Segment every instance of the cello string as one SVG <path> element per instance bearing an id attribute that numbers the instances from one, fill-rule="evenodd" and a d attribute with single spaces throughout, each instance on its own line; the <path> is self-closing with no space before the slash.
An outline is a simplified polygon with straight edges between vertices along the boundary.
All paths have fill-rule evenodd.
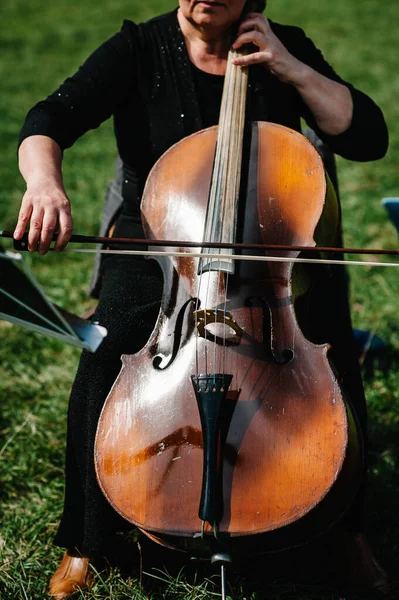
<path id="1" fill-rule="evenodd" d="M 235 225 L 230 222 L 233 214 L 231 207 L 231 196 L 227 197 L 228 187 L 229 182 L 231 185 L 232 154 L 235 150 L 235 139 L 234 135 L 235 131 L 233 119 L 237 111 L 236 104 L 237 97 L 236 92 L 236 85 L 238 70 L 233 68 L 232 69 L 231 54 L 230 50 L 228 58 L 225 80 L 225 85 L 227 85 L 227 97 L 229 101 L 223 115 L 223 138 L 225 162 L 225 166 L 222 205 L 222 211 L 223 217 L 221 221 L 222 225 L 219 235 L 219 241 L 220 243 L 229 238 L 229 232 L 231 232 Z M 221 262 L 219 262 L 219 281 L 223 281 L 224 287 L 223 309 L 224 314 L 222 334 L 221 367 L 222 374 L 225 375 L 226 365 L 226 324 L 225 320 L 227 300 L 227 294 L 229 275 L 229 271 L 222 271 L 221 266 Z M 233 177 L 236 176 L 233 169 Z M 225 230 L 227 226 L 227 233 Z"/>
<path id="2" fill-rule="evenodd" d="M 232 81 L 231 72 L 231 63 L 228 57 L 224 87 L 226 90 L 226 97 L 225 106 L 222 105 L 220 117 L 221 137 L 221 146 L 223 151 L 224 161 L 219 190 L 223 190 L 223 197 L 219 197 L 219 210 L 222 215 L 221 222 L 221 226 L 219 230 L 219 243 L 223 242 L 224 232 L 226 203 L 226 180 L 229 158 L 228 152 L 229 148 L 226 142 L 225 138 L 229 129 L 229 124 L 226 117 L 232 112 L 232 104 L 234 96 L 231 86 Z M 221 281 L 225 279 L 222 275 L 221 263 L 219 260 L 218 265 L 218 280 Z M 223 328 L 222 362 L 224 365 L 225 352 L 224 354 L 225 340 L 225 332 Z M 216 374 L 216 339 L 214 345 L 215 346 L 214 353 L 215 366 L 214 371 Z M 224 304 L 226 300 L 226 286 L 224 286 Z M 217 326 L 215 326 L 215 332 L 217 332 Z"/>
<path id="3" fill-rule="evenodd" d="M 225 288 L 224 309 L 224 328 L 223 333 L 224 331 L 223 342 L 223 375 L 227 374 L 226 373 L 226 322 L 227 300 L 227 294 L 229 282 L 229 273 L 226 273 L 225 282 Z"/>
<path id="4" fill-rule="evenodd" d="M 204 372 L 206 375 L 207 371 L 207 346 L 206 341 L 207 341 L 206 318 L 207 290 L 205 293 L 204 306 L 200 305 L 201 292 L 201 288 L 203 288 L 204 272 L 204 263 L 202 259 L 200 259 L 200 272 L 198 282 L 197 307 L 197 311 L 200 307 L 204 312 L 205 323 L 204 328 L 204 340 L 205 338 L 204 351 L 205 365 Z M 196 340 L 197 338 L 196 349 L 197 374 L 198 376 L 201 370 L 199 366 L 199 336 L 197 330 Z"/>
<path id="5" fill-rule="evenodd" d="M 219 219 L 220 226 L 218 229 L 218 242 L 221 243 L 224 238 L 224 227 L 226 224 L 226 199 L 227 181 L 229 166 L 229 146 L 227 142 L 230 130 L 230 124 L 227 117 L 231 114 L 233 109 L 234 91 L 232 87 L 233 81 L 231 67 L 231 60 L 229 55 L 227 63 L 219 121 L 220 133 L 220 160 L 222 164 L 220 171 L 218 191 Z M 214 343 L 214 375 L 217 371 L 217 344 L 215 338 Z M 221 263 L 219 259 L 217 272 L 218 282 L 225 282 L 222 274 Z M 223 328 L 222 343 L 222 351 L 221 362 L 224 363 L 225 333 Z M 224 304 L 226 299 L 226 286 L 224 286 Z M 217 333 L 216 313 L 215 311 L 215 333 Z M 213 310 L 216 311 L 216 306 Z"/>
<path id="6" fill-rule="evenodd" d="M 202 263 L 200 262 L 201 266 L 197 287 L 197 294 L 195 306 L 195 311 L 199 311 L 200 301 L 201 277 L 202 273 Z M 196 371 L 197 379 L 199 376 L 199 339 L 198 330 L 197 328 L 196 335 L 196 359 L 195 357 L 196 365 Z M 198 316 L 195 320 L 196 323 L 198 318 Z"/>
<path id="7" fill-rule="evenodd" d="M 237 158 L 237 152 L 235 135 L 236 131 L 235 124 L 237 112 L 237 105 L 233 105 L 233 100 L 237 101 L 237 80 L 241 74 L 239 69 L 232 69 L 231 55 L 232 51 L 230 49 L 226 75 L 228 78 L 229 87 L 228 91 L 231 102 L 229 108 L 229 112 L 226 111 L 225 120 L 229 116 L 231 121 L 226 124 L 227 128 L 226 135 L 227 139 L 230 139 L 231 144 L 226 144 L 228 180 L 231 185 L 231 180 L 234 179 L 236 184 L 236 172 L 232 164 L 234 157 Z M 229 279 L 229 272 L 226 271 L 223 278 L 224 280 L 223 321 L 223 329 L 222 358 L 221 363 L 223 376 L 226 372 L 226 329 L 227 331 L 226 322 L 227 298 Z M 222 222 L 224 224 L 228 223 L 227 216 L 233 217 L 233 223 L 229 225 L 227 233 L 227 240 L 229 232 L 234 230 L 234 213 L 230 205 L 230 210 Z M 226 209 L 226 200 L 223 207 Z M 241 99 L 239 94 L 238 101 Z M 237 115 L 240 116 L 240 110 Z M 227 188 L 227 181 L 225 188 Z M 221 238 L 219 241 L 222 242 Z"/>

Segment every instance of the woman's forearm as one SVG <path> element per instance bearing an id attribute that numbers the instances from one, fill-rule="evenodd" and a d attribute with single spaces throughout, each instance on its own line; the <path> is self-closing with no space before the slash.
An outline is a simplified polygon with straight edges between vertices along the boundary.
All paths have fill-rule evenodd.
<path id="1" fill-rule="evenodd" d="M 40 135 L 35 135 L 27 138 L 23 141 L 19 149 L 18 155 L 19 161 L 19 169 L 27 184 L 28 187 L 33 181 L 48 178 L 62 185 L 62 174 L 61 170 L 62 160 L 62 151 L 56 142 L 52 139 L 46 136 Z"/>
<path id="2" fill-rule="evenodd" d="M 298 67 L 288 82 L 294 86 L 313 115 L 320 129 L 325 133 L 331 135 L 337 135 L 342 133 L 348 129 L 351 123 L 353 114 L 353 102 L 351 92 L 345 85 L 327 78 L 310 67 L 298 61 Z"/>
<path id="3" fill-rule="evenodd" d="M 40 254 L 46 254 L 54 234 L 58 229 L 59 233 L 55 246 L 55 250 L 62 250 L 69 241 L 72 231 L 72 220 L 70 203 L 65 191 L 62 178 L 62 151 L 58 144 L 49 137 L 39 135 L 26 138 L 22 143 L 19 149 L 19 165 L 21 173 L 28 185 L 22 201 L 14 237 L 19 240 L 24 233 L 29 222 L 28 247 L 30 251 L 38 250 Z"/>

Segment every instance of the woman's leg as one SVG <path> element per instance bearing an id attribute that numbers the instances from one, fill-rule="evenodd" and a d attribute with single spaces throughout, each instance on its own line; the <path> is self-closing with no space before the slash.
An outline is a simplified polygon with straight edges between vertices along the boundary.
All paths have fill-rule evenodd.
<path id="1" fill-rule="evenodd" d="M 162 280 L 157 266 L 143 259 L 119 258 L 107 258 L 100 300 L 94 319 L 107 328 L 108 334 L 96 353 L 83 352 L 72 391 L 69 405 L 66 468 L 66 482 L 64 511 L 55 540 L 56 545 L 68 548 L 76 548 L 86 557 L 105 552 L 108 537 L 112 532 L 126 528 L 130 525 L 120 517 L 108 503 L 98 485 L 94 468 L 94 443 L 98 420 L 105 400 L 121 368 L 121 355 L 134 353 L 143 347 L 151 334 L 158 312 L 162 286 Z"/>

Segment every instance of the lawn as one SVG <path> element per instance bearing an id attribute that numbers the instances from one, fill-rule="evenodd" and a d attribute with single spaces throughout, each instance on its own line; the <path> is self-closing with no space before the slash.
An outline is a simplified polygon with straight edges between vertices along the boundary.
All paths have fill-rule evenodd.
<path id="1" fill-rule="evenodd" d="M 60 558 L 60 551 L 51 545 L 62 507 L 66 416 L 68 397 L 80 351 L 0 321 L 0 600 L 44 599 L 47 583 Z M 288 0 L 269 0 L 268 15 L 274 20 L 302 26 L 341 75 L 372 96 L 384 111 L 392 137 L 389 153 L 383 160 L 373 163 L 354 163 L 338 158 L 346 246 L 356 247 L 397 248 L 399 239 L 380 202 L 382 197 L 399 196 L 399 134 L 396 101 L 399 91 L 396 24 L 399 18 L 399 3 L 378 3 L 373 0 L 309 0 L 305 3 Z M 0 144 L 0 229 L 13 229 L 25 184 L 17 170 L 16 149 L 18 134 L 28 108 L 49 93 L 84 60 L 88 53 L 119 28 L 123 17 L 141 21 L 175 7 L 171 0 L 117 0 L 107 3 L 90 0 L 59 0 L 49 4 L 36 0 L 2 0 L 0 11 Z M 376 554 L 389 571 L 397 568 L 399 518 L 397 508 L 399 477 L 396 471 L 399 447 L 399 383 L 398 270 L 374 267 L 350 267 L 352 312 L 355 328 L 376 333 L 387 344 L 382 354 L 367 354 L 363 370 L 370 415 L 370 472 L 368 497 L 368 532 Z M 179 555 L 163 553 L 143 540 L 123 539 L 125 557 L 123 570 L 115 566 L 102 570 L 92 591 L 86 597 L 93 600 L 135 598 L 219 598 L 219 582 L 208 565 L 190 565 Z M 110 121 L 77 142 L 65 155 L 65 185 L 72 202 L 76 233 L 94 234 L 98 231 L 106 185 L 112 174 L 116 150 Z M 280 562 L 270 558 L 262 562 L 255 576 L 244 564 L 232 577 L 231 598 L 282 600 L 337 600 L 339 596 L 333 582 L 318 581 L 316 565 L 308 574 L 282 572 Z M 49 254 L 44 257 L 29 255 L 25 259 L 52 301 L 80 315 L 94 304 L 87 294 L 93 258 L 74 254 Z M 295 563 L 295 551 L 287 560 Z M 140 577 L 141 558 L 144 570 Z"/>

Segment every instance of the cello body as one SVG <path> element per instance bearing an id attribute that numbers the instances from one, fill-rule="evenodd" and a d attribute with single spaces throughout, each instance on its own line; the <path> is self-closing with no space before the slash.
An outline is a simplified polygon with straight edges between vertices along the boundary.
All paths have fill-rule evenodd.
<path id="1" fill-rule="evenodd" d="M 95 465 L 99 483 L 110 504 L 125 518 L 155 540 L 177 548 L 207 554 L 216 540 L 228 544 L 233 551 L 252 547 L 276 550 L 300 544 L 322 532 L 343 515 L 356 493 L 361 476 L 362 452 L 356 421 L 328 359 L 328 345 L 315 345 L 305 338 L 296 311 L 294 289 L 301 290 L 301 269 L 288 262 L 235 261 L 234 273 L 202 269 L 191 249 L 180 249 L 181 257 L 157 257 L 164 276 L 164 293 L 157 323 L 147 344 L 138 354 L 122 356 L 122 369 L 106 401 L 99 421 L 95 449 Z M 318 233 L 326 243 L 334 241 L 339 229 L 339 211 L 334 199 L 326 203 L 326 180 L 321 158 L 311 144 L 299 133 L 272 123 L 252 123 L 248 140 L 237 220 L 237 240 L 248 243 L 314 246 Z M 153 167 L 145 188 L 141 205 L 146 238 L 203 241 L 217 137 L 217 126 L 189 136 L 168 150 Z M 206 419 L 198 408 L 198 395 L 206 396 L 211 405 L 213 392 L 221 400 L 211 466 L 204 464 Z M 205 516 L 202 500 L 208 481 L 213 481 L 210 499 L 214 506 Z M 298 252 L 280 252 L 283 257 L 296 257 Z"/>

